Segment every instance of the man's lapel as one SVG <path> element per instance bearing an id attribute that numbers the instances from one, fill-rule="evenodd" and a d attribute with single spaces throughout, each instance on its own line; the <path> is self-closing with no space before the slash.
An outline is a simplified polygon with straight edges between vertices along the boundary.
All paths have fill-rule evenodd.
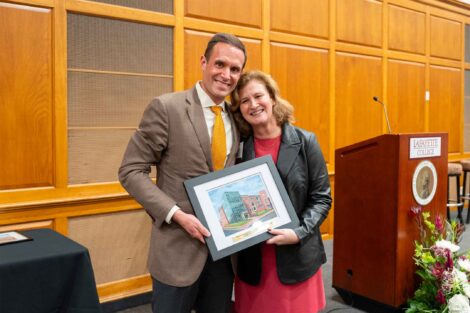
<path id="1" fill-rule="evenodd" d="M 206 158 L 206 161 L 210 169 L 213 170 L 212 162 L 211 157 L 211 147 L 210 140 L 207 128 L 203 110 L 202 106 L 198 97 L 196 88 L 195 87 L 188 91 L 186 99 L 187 105 L 187 113 L 198 139 L 200 145 Z"/>

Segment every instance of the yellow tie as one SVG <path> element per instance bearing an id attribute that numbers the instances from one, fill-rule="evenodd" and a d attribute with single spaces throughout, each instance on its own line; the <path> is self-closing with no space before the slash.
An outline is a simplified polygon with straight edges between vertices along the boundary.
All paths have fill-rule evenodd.
<path id="1" fill-rule="evenodd" d="M 224 125 L 221 113 L 223 107 L 217 106 L 211 106 L 211 110 L 215 115 L 215 120 L 213 128 L 212 139 L 212 144 L 211 148 L 212 160 L 214 170 L 219 170 L 224 168 L 225 161 L 226 155 L 226 137 Z"/>

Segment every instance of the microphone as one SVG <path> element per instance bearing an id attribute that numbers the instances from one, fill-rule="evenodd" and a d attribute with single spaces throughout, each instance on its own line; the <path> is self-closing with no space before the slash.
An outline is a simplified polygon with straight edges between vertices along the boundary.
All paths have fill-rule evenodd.
<path id="1" fill-rule="evenodd" d="M 388 133 L 391 134 L 391 129 L 390 125 L 387 111 L 386 106 L 383 102 L 380 101 L 378 97 L 374 96 L 373 99 L 376 102 L 380 103 L 383 107 L 384 113 L 386 120 L 388 128 Z"/>

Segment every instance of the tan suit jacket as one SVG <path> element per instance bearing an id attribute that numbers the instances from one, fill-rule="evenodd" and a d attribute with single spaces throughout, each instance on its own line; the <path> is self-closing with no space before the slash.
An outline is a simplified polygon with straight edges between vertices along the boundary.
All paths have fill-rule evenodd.
<path id="1" fill-rule="evenodd" d="M 131 138 L 119 171 L 119 179 L 126 190 L 142 205 L 153 220 L 148 261 L 149 271 L 154 278 L 166 284 L 179 287 L 188 286 L 195 282 L 201 273 L 208 256 L 208 251 L 205 245 L 194 239 L 176 223 L 167 224 L 164 219 L 174 205 L 178 205 L 185 213 L 194 214 L 183 185 L 184 180 L 208 173 L 213 170 L 211 158 L 211 145 L 202 107 L 195 88 L 186 91 L 162 95 L 151 102 L 146 109 L 138 129 Z M 234 165 L 239 143 L 239 136 L 230 114 L 234 141 L 225 166 Z M 157 164 L 157 181 L 156 186 L 149 177 L 150 166 Z"/>

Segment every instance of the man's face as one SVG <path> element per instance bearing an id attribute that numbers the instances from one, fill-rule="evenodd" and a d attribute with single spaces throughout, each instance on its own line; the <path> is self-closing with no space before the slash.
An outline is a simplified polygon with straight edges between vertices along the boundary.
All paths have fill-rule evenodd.
<path id="1" fill-rule="evenodd" d="M 203 55 L 201 58 L 201 67 L 203 75 L 202 82 L 202 87 L 215 104 L 222 102 L 234 89 L 241 75 L 245 59 L 243 51 L 235 47 L 225 43 L 217 43 L 213 48 L 208 61 Z"/>

